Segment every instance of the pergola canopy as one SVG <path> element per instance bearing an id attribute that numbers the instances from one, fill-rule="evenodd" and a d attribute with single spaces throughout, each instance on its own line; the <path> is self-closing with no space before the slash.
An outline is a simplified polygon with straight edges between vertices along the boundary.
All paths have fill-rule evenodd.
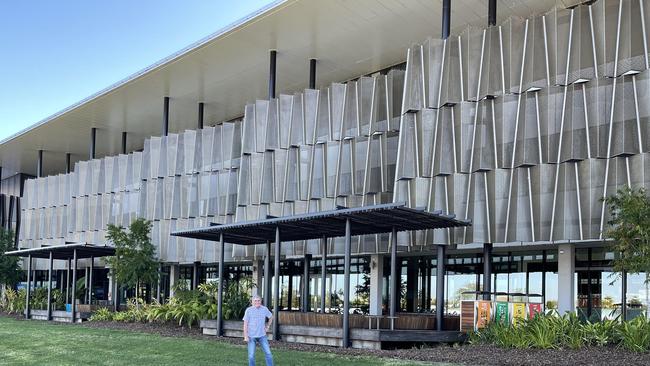
<path id="1" fill-rule="evenodd" d="M 111 256 L 115 255 L 115 247 L 101 246 L 85 243 L 72 243 L 70 244 L 49 246 L 4 252 L 6 256 L 13 256 L 26 257 L 31 255 L 32 258 L 49 258 L 51 252 L 54 259 L 63 260 L 72 259 L 74 256 L 74 252 L 76 249 L 77 259 Z"/>
<path id="2" fill-rule="evenodd" d="M 269 241 L 275 241 L 276 228 L 279 228 L 282 241 L 306 240 L 327 237 L 339 237 L 345 235 L 346 220 L 350 220 L 351 236 L 392 232 L 393 228 L 398 231 L 420 230 L 467 226 L 471 225 L 471 221 L 455 219 L 455 215 L 443 215 L 441 211 L 431 212 L 425 210 L 406 207 L 404 203 L 390 203 L 354 208 L 342 208 L 333 210 L 248 221 L 226 224 L 214 224 L 208 227 L 174 232 L 170 235 L 205 240 L 218 241 L 223 233 L 224 242 L 235 244 L 248 245 L 260 244 Z"/>

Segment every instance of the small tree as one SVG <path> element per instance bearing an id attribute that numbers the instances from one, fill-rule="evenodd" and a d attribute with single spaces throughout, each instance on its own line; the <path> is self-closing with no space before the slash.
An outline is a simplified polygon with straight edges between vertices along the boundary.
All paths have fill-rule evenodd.
<path id="1" fill-rule="evenodd" d="M 19 257 L 7 256 L 4 253 L 15 249 L 14 244 L 14 235 L 12 231 L 0 228 L 0 285 L 12 287 L 21 280 L 21 269 L 19 265 Z"/>
<path id="2" fill-rule="evenodd" d="M 155 257 L 155 249 L 150 239 L 151 222 L 142 218 L 138 218 L 129 225 L 128 233 L 122 226 L 109 225 L 106 238 L 114 244 L 116 249 L 115 256 L 107 258 L 107 262 L 111 267 L 119 284 L 129 287 L 135 287 L 136 291 L 136 298 L 140 293 L 140 287 L 144 284 L 154 284 L 158 279 L 158 263 Z"/>
<path id="3" fill-rule="evenodd" d="M 643 188 L 635 189 L 625 187 L 618 190 L 616 194 L 605 199 L 605 203 L 608 205 L 611 215 L 608 228 L 605 232 L 606 237 L 613 239 L 612 248 L 621 255 L 613 260 L 613 270 L 621 273 L 625 272 L 632 274 L 645 273 L 646 294 L 648 290 L 648 284 L 650 280 L 650 199 Z"/>

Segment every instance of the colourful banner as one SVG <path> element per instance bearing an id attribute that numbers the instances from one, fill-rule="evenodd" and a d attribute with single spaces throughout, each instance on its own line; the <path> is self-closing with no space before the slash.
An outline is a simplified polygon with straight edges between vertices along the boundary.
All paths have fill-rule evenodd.
<path id="1" fill-rule="evenodd" d="M 526 308 L 525 303 L 513 303 L 512 320 L 513 325 L 516 325 L 526 319 Z"/>
<path id="2" fill-rule="evenodd" d="M 476 328 L 478 329 L 486 327 L 490 320 L 490 316 L 491 302 L 489 301 L 484 301 L 480 300 L 482 301 L 477 301 L 477 307 Z"/>
<path id="3" fill-rule="evenodd" d="M 509 307 L 507 302 L 498 302 L 496 303 L 495 314 L 495 321 L 500 324 L 504 325 L 508 325 L 509 323 L 509 314 L 508 310 Z"/>
<path id="4" fill-rule="evenodd" d="M 536 314 L 541 313 L 542 313 L 542 304 L 540 303 L 530 303 L 529 305 L 528 303 L 529 311 L 529 318 L 533 318 Z"/>

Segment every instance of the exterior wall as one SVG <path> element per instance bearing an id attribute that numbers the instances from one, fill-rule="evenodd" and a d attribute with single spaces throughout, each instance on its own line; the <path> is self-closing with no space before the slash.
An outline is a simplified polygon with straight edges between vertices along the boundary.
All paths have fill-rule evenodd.
<path id="1" fill-rule="evenodd" d="M 351 81 L 246 105 L 243 120 L 146 140 L 143 151 L 77 163 L 72 174 L 27 180 L 22 206 L 21 247 L 33 247 L 70 241 L 102 244 L 108 223 L 126 225 L 138 215 L 154 221 L 152 236 L 163 262 L 217 262 L 216 245 L 168 235 L 172 231 L 223 223 L 331 209 L 337 205 L 354 206 L 400 201 L 473 220 L 472 228 L 399 234 L 400 250 L 422 250 L 433 244 L 517 243 L 565 243 L 569 241 L 599 241 L 607 216 L 601 199 L 623 185 L 650 186 L 650 71 L 641 14 L 650 19 L 648 7 L 641 8 L 638 1 L 623 1 L 619 25 L 619 1 L 602 0 L 572 9 L 557 9 L 530 19 L 511 18 L 498 27 L 472 28 L 445 41 L 429 39 L 408 49 L 406 71 L 398 70 Z M 388 235 L 360 237 L 353 246 L 353 253 L 382 253 L 388 251 Z M 318 240 L 283 244 L 283 256 L 321 255 Z M 227 245 L 226 260 L 257 259 L 265 254 L 264 245 L 248 247 Z M 343 253 L 343 240 L 332 239 L 328 249 L 331 254 Z"/>

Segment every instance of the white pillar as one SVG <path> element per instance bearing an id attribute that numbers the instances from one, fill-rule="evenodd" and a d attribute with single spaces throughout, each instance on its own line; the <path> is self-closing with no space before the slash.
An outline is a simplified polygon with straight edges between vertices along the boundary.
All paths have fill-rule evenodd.
<path id="1" fill-rule="evenodd" d="M 560 315 L 562 315 L 567 312 L 575 312 L 574 274 L 575 272 L 575 248 L 573 244 L 562 244 L 558 246 L 558 311 Z"/>
<path id="2" fill-rule="evenodd" d="M 174 297 L 174 289 L 177 284 L 178 284 L 180 273 L 180 266 L 177 264 L 170 266 L 170 297 Z"/>
<path id="3" fill-rule="evenodd" d="M 382 315 L 383 275 L 383 255 L 371 255 L 370 260 L 370 280 L 369 311 L 370 315 Z"/>
<path id="4" fill-rule="evenodd" d="M 262 296 L 264 295 L 263 288 L 264 280 L 263 275 L 264 261 L 259 259 L 253 261 L 252 270 L 252 280 L 254 281 L 254 285 L 251 291 L 251 296 L 257 295 Z"/>
<path id="5" fill-rule="evenodd" d="M 113 300 L 113 299 L 114 293 L 113 295 L 114 287 L 114 283 L 113 276 L 110 271 L 110 269 L 109 268 L 108 282 L 109 280 L 108 291 L 108 300 L 109 302 Z"/>

